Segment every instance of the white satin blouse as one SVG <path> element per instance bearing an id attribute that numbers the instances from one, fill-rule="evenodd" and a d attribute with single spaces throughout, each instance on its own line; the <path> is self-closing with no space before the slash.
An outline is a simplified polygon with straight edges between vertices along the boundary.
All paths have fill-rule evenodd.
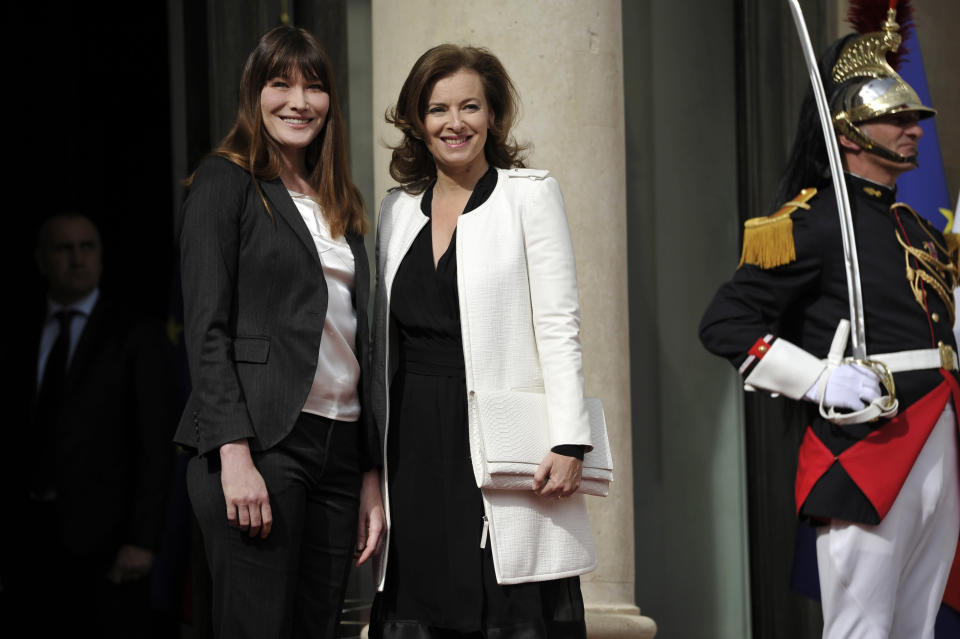
<path id="1" fill-rule="evenodd" d="M 311 235 L 319 255 L 328 289 L 328 301 L 325 322 L 313 384 L 302 411 L 349 423 L 360 419 L 360 405 L 357 388 L 361 372 L 356 353 L 356 313 L 352 303 L 355 275 L 355 266 L 353 254 L 344 236 L 334 240 L 319 205 L 309 196 L 289 191 Z"/>

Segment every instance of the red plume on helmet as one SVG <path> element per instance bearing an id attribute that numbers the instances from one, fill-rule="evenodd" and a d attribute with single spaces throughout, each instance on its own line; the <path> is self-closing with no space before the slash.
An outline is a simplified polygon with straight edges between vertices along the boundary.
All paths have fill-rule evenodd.
<path id="1" fill-rule="evenodd" d="M 899 26 L 899 31 L 903 43 L 908 39 L 913 28 L 913 10 L 910 0 L 850 0 L 847 20 L 858 33 L 862 34 L 882 31 L 889 9 L 896 9 L 896 21 Z M 905 55 L 908 51 L 902 44 L 897 51 L 887 54 L 887 61 L 895 70 L 899 69 L 900 64 L 906 60 Z"/>

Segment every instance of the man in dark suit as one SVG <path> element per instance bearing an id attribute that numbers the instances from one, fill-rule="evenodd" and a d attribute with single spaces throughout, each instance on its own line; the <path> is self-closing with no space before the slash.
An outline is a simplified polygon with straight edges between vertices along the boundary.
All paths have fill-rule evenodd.
<path id="1" fill-rule="evenodd" d="M 171 460 L 170 369 L 161 327 L 142 320 L 102 296 L 98 288 L 103 265 L 99 233 L 89 218 L 72 213 L 53 216 L 41 227 L 36 254 L 37 264 L 48 285 L 44 315 L 21 332 L 5 361 L 11 394 L 6 403 L 15 418 L 8 423 L 5 436 L 15 443 L 4 455 L 4 489 L 17 514 L 5 523 L 3 582 L 14 616 L 24 615 L 34 636 L 59 635 L 64 628 L 92 630 L 99 636 L 135 637 L 146 631 L 149 596 L 149 575 L 161 528 Z"/>

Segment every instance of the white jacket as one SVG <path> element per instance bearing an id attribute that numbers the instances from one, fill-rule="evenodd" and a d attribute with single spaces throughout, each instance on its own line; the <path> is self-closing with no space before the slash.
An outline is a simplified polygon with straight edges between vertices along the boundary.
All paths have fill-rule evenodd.
<path id="1" fill-rule="evenodd" d="M 494 191 L 485 203 L 457 220 L 456 247 L 459 299 L 468 399 L 469 436 L 475 476 L 479 485 L 480 426 L 473 400 L 475 391 L 543 389 L 547 396 L 551 444 L 590 444 L 590 430 L 584 401 L 579 306 L 573 249 L 559 185 L 542 170 L 500 170 Z M 497 581 L 502 584 L 547 580 L 586 573 L 596 568 L 596 555 L 582 493 L 562 500 L 540 498 L 524 491 L 482 491 Z M 377 238 L 378 281 L 374 325 L 374 405 L 384 453 L 384 478 L 387 474 L 386 441 L 389 412 L 389 384 L 396 367 L 396 346 L 388 335 L 391 289 L 399 265 L 428 218 L 420 212 L 421 196 L 411 196 L 398 189 L 389 193 L 381 205 Z M 382 590 L 389 548 L 388 543 L 379 563 L 378 584 Z M 389 543 L 389 485 L 384 486 L 383 494 L 386 505 Z"/>

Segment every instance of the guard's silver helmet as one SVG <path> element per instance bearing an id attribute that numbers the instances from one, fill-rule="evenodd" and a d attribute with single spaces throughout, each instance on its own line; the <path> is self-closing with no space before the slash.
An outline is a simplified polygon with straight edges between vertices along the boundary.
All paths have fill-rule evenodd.
<path id="1" fill-rule="evenodd" d="M 842 49 L 832 70 L 832 79 L 835 86 L 839 86 L 831 98 L 831 109 L 836 130 L 868 152 L 898 162 L 916 163 L 916 156 L 905 156 L 881 145 L 870 138 L 857 125 L 882 116 L 908 111 L 916 113 L 919 119 L 933 116 L 937 111 L 924 105 L 916 93 L 891 66 L 886 59 L 887 52 L 894 52 L 900 47 L 901 39 L 894 9 L 890 9 L 883 31 L 865 34 L 851 39 Z"/>

